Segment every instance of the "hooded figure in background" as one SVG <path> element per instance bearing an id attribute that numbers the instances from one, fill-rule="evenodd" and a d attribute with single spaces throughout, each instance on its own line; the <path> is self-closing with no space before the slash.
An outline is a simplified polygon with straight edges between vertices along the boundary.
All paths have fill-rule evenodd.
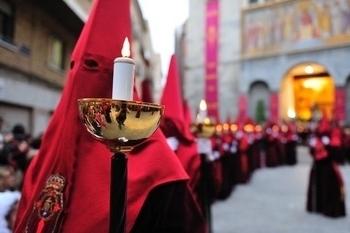
<path id="1" fill-rule="evenodd" d="M 65 86 L 59 103 L 43 136 L 40 151 L 33 159 L 24 178 L 24 182 L 14 233 L 33 232 L 58 232 L 63 233 L 108 232 L 109 214 L 111 160 L 112 154 L 107 147 L 93 138 L 87 131 L 79 118 L 77 100 L 81 98 L 111 98 L 112 94 L 113 64 L 114 59 L 119 56 L 125 36 L 131 38 L 130 2 L 114 0 L 95 0 L 93 4 L 89 18 L 83 29 L 72 54 L 70 68 Z M 158 129 L 153 135 L 128 154 L 128 169 L 126 211 L 126 232 L 205 232 L 205 225 L 187 183 L 189 178 L 176 156 L 167 144 L 164 135 Z"/>
<path id="2" fill-rule="evenodd" d="M 306 208 L 308 212 L 314 212 L 323 214 L 329 217 L 342 217 L 346 216 L 345 199 L 345 190 L 344 181 L 337 162 L 330 156 L 329 151 L 331 128 L 330 123 L 326 116 L 323 115 L 314 133 L 309 140 L 310 152 L 313 158 L 313 162 L 310 173 L 307 196 Z"/>
<path id="3" fill-rule="evenodd" d="M 172 55 L 169 66 L 166 84 L 164 88 L 160 103 L 165 106 L 166 111 L 165 112 L 160 126 L 167 139 L 170 146 L 176 153 L 183 166 L 190 177 L 190 185 L 193 190 L 195 190 L 197 185 L 200 174 L 200 157 L 197 148 L 197 144 L 193 135 L 191 134 L 190 129 L 191 119 L 189 119 L 191 113 L 183 99 L 181 92 L 176 56 Z"/>
<path id="4" fill-rule="evenodd" d="M 200 156 L 197 147 L 198 147 L 195 138 L 190 131 L 190 125 L 192 122 L 190 110 L 183 98 L 181 93 L 180 80 L 178 70 L 177 59 L 175 55 L 172 55 L 170 61 L 166 84 L 164 88 L 160 103 L 165 106 L 166 111 L 165 112 L 160 127 L 167 139 L 169 146 L 173 149 L 190 178 L 189 182 L 189 186 L 196 198 L 198 205 L 199 203 L 200 195 L 198 189 L 199 188 L 201 163 Z"/>

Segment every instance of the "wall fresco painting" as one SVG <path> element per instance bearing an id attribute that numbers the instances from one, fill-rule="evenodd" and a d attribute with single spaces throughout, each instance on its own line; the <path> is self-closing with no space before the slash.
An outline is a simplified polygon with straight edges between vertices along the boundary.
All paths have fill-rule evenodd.
<path id="1" fill-rule="evenodd" d="M 350 44 L 350 0 L 301 0 L 287 1 L 266 7 L 257 8 L 244 11 L 242 17 L 243 23 L 242 54 L 248 56 L 263 55 L 271 53 L 282 52 L 287 52 L 293 50 L 304 49 L 348 43 Z"/>

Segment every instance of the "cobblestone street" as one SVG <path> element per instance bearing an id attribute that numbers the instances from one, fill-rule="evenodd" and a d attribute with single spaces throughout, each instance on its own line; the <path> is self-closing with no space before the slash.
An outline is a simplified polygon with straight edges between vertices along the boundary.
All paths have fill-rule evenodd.
<path id="1" fill-rule="evenodd" d="M 309 172 L 311 167 L 311 159 L 306 147 L 298 147 L 298 164 L 295 166 L 284 166 L 273 168 L 263 168 L 254 172 L 251 182 L 248 184 L 236 186 L 230 197 L 224 201 L 217 201 L 212 206 L 212 217 L 213 233 L 350 233 L 350 168 L 349 164 L 341 166 L 341 170 L 343 175 L 346 188 L 346 204 L 347 216 L 342 218 L 329 218 L 322 215 L 306 212 L 306 195 L 309 176 Z"/>

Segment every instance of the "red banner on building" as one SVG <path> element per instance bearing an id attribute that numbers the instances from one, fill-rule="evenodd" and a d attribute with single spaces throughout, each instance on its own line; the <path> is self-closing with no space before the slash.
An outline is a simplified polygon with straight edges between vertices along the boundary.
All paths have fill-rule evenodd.
<path id="1" fill-rule="evenodd" d="M 206 52 L 205 87 L 205 99 L 207 104 L 208 116 L 210 117 L 214 117 L 218 116 L 218 91 L 217 87 L 218 73 L 217 65 L 218 59 L 218 27 L 219 23 L 218 14 L 218 0 L 211 0 L 207 2 L 206 9 L 206 30 L 205 34 L 206 38 Z"/>
<path id="2" fill-rule="evenodd" d="M 343 88 L 336 88 L 335 95 L 334 113 L 337 120 L 344 121 L 345 121 L 346 118 L 345 113 L 346 108 L 345 104 L 346 96 L 345 89 Z"/>
<path id="3" fill-rule="evenodd" d="M 270 93 L 269 104 L 269 110 L 270 114 L 269 119 L 270 121 L 277 122 L 278 120 L 278 93 Z"/>

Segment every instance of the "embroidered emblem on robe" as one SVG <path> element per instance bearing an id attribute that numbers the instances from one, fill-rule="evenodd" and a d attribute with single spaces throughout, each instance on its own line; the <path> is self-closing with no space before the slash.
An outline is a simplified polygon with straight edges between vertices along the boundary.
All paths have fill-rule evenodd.
<path id="1" fill-rule="evenodd" d="M 64 177 L 58 174 L 54 174 L 49 176 L 45 184 L 45 186 L 34 203 L 32 212 L 31 214 L 25 230 L 26 233 L 56 233 L 60 225 L 62 219 L 64 207 L 63 192 L 66 185 L 66 181 Z"/>

